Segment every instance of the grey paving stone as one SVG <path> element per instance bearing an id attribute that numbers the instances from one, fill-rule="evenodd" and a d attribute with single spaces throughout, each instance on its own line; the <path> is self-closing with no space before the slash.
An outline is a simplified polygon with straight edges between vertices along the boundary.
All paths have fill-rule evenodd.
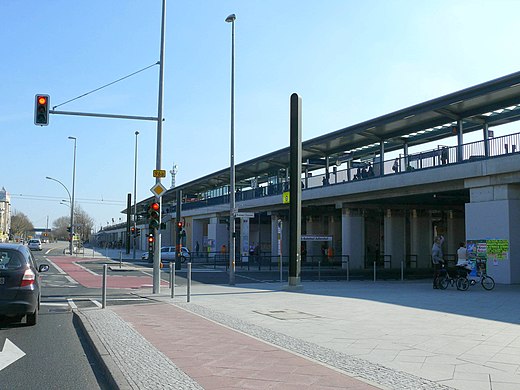
<path id="1" fill-rule="evenodd" d="M 188 376 L 129 325 L 113 312 L 107 309 L 102 310 L 86 310 L 82 312 L 88 319 L 96 333 L 133 389 L 164 389 L 187 390 L 199 390 L 203 388 Z"/>
<path id="2" fill-rule="evenodd" d="M 394 370 L 374 363 L 305 341 L 282 334 L 269 329 L 258 326 L 218 312 L 209 308 L 191 303 L 175 303 L 177 306 L 236 330 L 283 348 L 331 366 L 351 376 L 360 378 L 376 384 L 384 389 L 407 390 L 451 390 L 454 388 L 403 372 Z"/>

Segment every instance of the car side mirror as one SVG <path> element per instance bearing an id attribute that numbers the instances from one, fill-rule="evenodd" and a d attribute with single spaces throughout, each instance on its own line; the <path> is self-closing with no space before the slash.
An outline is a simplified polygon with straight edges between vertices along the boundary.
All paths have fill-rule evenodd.
<path id="1" fill-rule="evenodd" d="M 48 264 L 41 264 L 38 269 L 39 272 L 47 272 L 49 269 L 50 268 Z"/>

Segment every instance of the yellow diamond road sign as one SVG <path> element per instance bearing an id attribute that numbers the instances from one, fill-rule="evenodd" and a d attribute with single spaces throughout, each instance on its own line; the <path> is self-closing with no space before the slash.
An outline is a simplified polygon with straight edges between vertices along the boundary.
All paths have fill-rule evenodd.
<path id="1" fill-rule="evenodd" d="M 150 189 L 153 194 L 157 197 L 161 197 L 164 193 L 166 190 L 166 189 L 161 183 L 157 183 Z"/>

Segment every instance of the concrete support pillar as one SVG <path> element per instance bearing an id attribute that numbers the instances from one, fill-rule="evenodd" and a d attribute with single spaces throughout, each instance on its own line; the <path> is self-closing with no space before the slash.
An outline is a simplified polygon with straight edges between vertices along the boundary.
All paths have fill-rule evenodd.
<path id="1" fill-rule="evenodd" d="M 329 246 L 331 246 L 333 250 L 333 256 L 341 256 L 342 251 L 341 244 L 341 230 L 342 232 L 341 220 L 339 219 L 339 215 L 331 215 L 329 218 L 329 226 L 327 234 L 332 236 L 332 242 L 329 242 Z M 336 259 L 339 261 L 339 258 Z"/>
<path id="2" fill-rule="evenodd" d="M 412 261 L 416 258 L 416 268 L 428 268 L 431 263 L 431 250 L 432 238 L 430 238 L 430 217 L 420 210 L 414 210 L 411 210 L 410 221 L 410 258 Z M 414 267 L 413 262 L 410 267 Z"/>
<path id="3" fill-rule="evenodd" d="M 445 245 L 445 253 L 455 255 L 459 247 L 459 243 L 465 241 L 465 224 L 463 216 L 459 213 L 455 211 L 451 210 L 448 212 L 447 223 L 447 235 Z"/>
<path id="4" fill-rule="evenodd" d="M 403 212 L 396 210 L 387 209 L 384 218 L 384 244 L 385 268 L 400 268 L 401 261 L 405 261 L 405 243 L 406 245 L 405 217 Z M 390 258 L 385 255 L 391 256 Z M 390 263 L 387 262 L 391 259 Z"/>
<path id="5" fill-rule="evenodd" d="M 354 209 L 344 208 L 346 209 L 342 209 L 342 256 L 349 256 L 350 265 L 350 269 L 363 269 L 364 267 L 365 227 L 364 218 L 362 211 Z"/>
<path id="6" fill-rule="evenodd" d="M 220 223 L 219 217 L 214 217 L 210 219 L 208 226 L 208 244 L 210 247 L 210 257 L 214 256 L 216 252 L 220 252 L 221 246 L 225 244 L 227 249 L 229 245 L 228 238 L 228 228 L 226 224 Z"/>
<path id="7" fill-rule="evenodd" d="M 199 245 L 199 253 L 202 252 L 204 243 L 204 232 L 205 220 L 202 220 L 192 219 L 192 222 L 191 249 L 192 247 L 194 252 L 198 241 Z"/>
<path id="8" fill-rule="evenodd" d="M 324 235 L 329 233 L 323 230 L 325 225 L 324 218 L 330 218 L 327 216 L 316 215 L 306 216 L 306 229 L 307 235 Z M 321 255 L 321 247 L 323 244 L 323 242 L 317 241 L 307 241 L 306 244 L 307 259 L 311 260 L 315 258 L 316 262 Z"/>
<path id="9" fill-rule="evenodd" d="M 470 203 L 465 205 L 466 227 L 466 240 L 480 240 L 497 239 L 508 240 L 509 246 L 509 252 L 507 258 L 499 260 L 488 262 L 487 267 L 488 274 L 494 278 L 497 283 L 513 284 L 520 283 L 520 242 L 518 238 L 520 234 L 520 191 L 520 184 L 509 184 L 483 185 L 476 179 L 474 180 L 467 180 L 466 185 L 470 187 Z"/>

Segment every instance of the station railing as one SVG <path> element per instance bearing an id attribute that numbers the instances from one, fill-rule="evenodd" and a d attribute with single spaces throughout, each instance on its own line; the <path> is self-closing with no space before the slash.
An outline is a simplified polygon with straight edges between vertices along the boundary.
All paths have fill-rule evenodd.
<path id="1" fill-rule="evenodd" d="M 488 138 L 487 143 L 483 140 L 455 146 L 439 146 L 438 148 L 400 156 L 382 163 L 367 160 L 353 162 L 350 167 L 342 170 L 334 169 L 332 173 L 326 174 L 313 175 L 302 179 L 303 191 L 327 185 L 334 185 L 375 178 L 387 175 L 410 173 L 419 170 L 469 162 L 481 159 L 488 159 L 520 152 L 520 132 L 495 138 Z M 280 195 L 284 192 L 289 190 L 289 183 L 285 182 L 255 188 L 237 191 L 235 195 L 236 202 L 244 201 L 276 195 Z M 182 208 L 186 210 L 229 203 L 229 194 L 221 196 L 183 203 Z"/>

